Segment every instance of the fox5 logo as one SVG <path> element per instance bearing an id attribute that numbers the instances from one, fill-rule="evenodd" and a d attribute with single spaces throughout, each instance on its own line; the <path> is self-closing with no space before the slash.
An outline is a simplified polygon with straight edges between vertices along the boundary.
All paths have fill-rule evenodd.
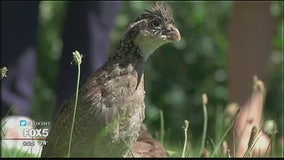
<path id="1" fill-rule="evenodd" d="M 23 132 L 23 136 L 26 137 L 47 137 L 48 135 L 48 131 L 50 130 L 46 129 L 24 129 Z"/>

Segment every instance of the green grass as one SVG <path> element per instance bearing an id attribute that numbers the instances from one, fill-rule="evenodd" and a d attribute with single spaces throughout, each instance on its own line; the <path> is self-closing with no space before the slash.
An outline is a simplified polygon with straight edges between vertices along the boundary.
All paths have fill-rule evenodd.
<path id="1" fill-rule="evenodd" d="M 183 151 L 181 157 L 184 158 L 186 157 L 186 153 L 187 149 L 188 138 L 186 137 L 188 137 L 188 133 L 189 121 L 185 120 L 185 122 L 183 123 L 185 123 L 183 128 L 184 130 L 185 139 L 184 142 Z"/>
<path id="2" fill-rule="evenodd" d="M 76 52 L 73 52 L 73 56 L 75 64 L 78 66 L 78 71 L 76 87 L 76 91 L 75 100 L 74 111 L 73 116 L 71 129 L 70 134 L 70 136 L 68 150 L 68 155 L 66 156 L 70 157 L 71 153 L 72 140 L 73 136 L 75 120 L 76 119 L 76 115 L 78 100 L 79 89 L 80 81 L 80 75 L 81 71 L 80 67 L 82 60 L 82 56 L 78 51 L 74 51 Z"/>
<path id="3" fill-rule="evenodd" d="M 224 155 L 221 153 L 223 141 L 227 139 L 226 138 L 230 130 L 231 129 L 238 114 L 237 113 L 231 122 L 227 127 L 224 132 L 220 132 L 221 135 L 216 135 L 217 137 L 221 137 L 221 139 L 217 142 L 212 141 L 211 143 L 207 143 L 206 147 L 204 147 L 204 138 L 202 138 L 202 144 L 193 147 L 190 145 L 192 140 L 199 137 L 194 137 L 190 139 L 188 137 L 188 130 L 190 129 L 188 121 L 185 121 L 185 125 L 182 127 L 184 132 L 184 140 L 182 143 L 178 142 L 175 143 L 166 141 L 163 139 L 160 140 L 165 142 L 164 143 L 166 150 L 169 155 L 169 157 L 199 157 L 200 155 L 200 148 L 203 148 L 210 151 L 210 157 L 229 157 L 228 155 Z M 32 154 L 28 152 L 25 152 L 20 149 L 14 148 L 7 148 L 6 146 L 2 146 L 2 157 L 16 157 L 20 158 L 27 157 L 39 157 L 39 155 Z M 272 149 L 271 153 L 273 153 L 272 157 L 281 157 L 281 149 L 276 151 L 273 146 Z M 251 150 L 258 138 L 256 137 L 252 143 L 251 147 L 247 150 L 247 153 L 243 156 L 249 156 L 249 154 Z M 272 138 L 272 144 L 277 144 L 275 138 Z M 275 136 L 276 132 L 273 132 L 272 136 Z M 208 133 L 204 133 L 203 132 L 202 137 L 207 134 Z M 210 145 L 214 149 L 210 150 Z M 167 135 L 167 132 L 162 133 L 166 135 Z M 162 119 L 162 115 L 160 111 L 160 115 Z M 161 124 L 163 124 L 163 120 L 161 120 Z M 278 146 L 276 147 L 280 147 L 282 146 Z M 206 131 L 206 129 L 203 130 Z"/>
<path id="4" fill-rule="evenodd" d="M 208 121 L 207 106 L 206 106 L 208 101 L 207 96 L 206 94 L 203 94 L 202 97 L 203 106 L 204 120 L 203 132 L 202 137 L 202 141 L 200 151 L 200 156 L 201 156 L 204 149 L 205 142 L 206 138 L 207 130 Z"/>
<path id="5" fill-rule="evenodd" d="M 16 148 L 10 148 L 3 146 L 2 147 L 2 152 L 1 150 L 2 158 L 17 158 L 32 157 L 40 157 L 38 153 L 38 155 L 33 154 L 28 151 L 23 151 L 22 149 Z"/>

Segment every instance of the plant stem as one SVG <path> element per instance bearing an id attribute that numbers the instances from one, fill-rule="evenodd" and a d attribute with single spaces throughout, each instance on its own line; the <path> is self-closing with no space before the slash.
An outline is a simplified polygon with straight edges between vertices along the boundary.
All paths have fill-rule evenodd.
<path id="1" fill-rule="evenodd" d="M 73 133 L 75 121 L 76 113 L 77 106 L 78 100 L 79 87 L 80 79 L 80 64 L 76 65 L 78 66 L 78 72 L 77 81 L 76 90 L 75 103 L 73 116 L 71 130 L 69 142 L 68 155 L 68 157 L 70 157 L 72 142 Z"/>
<path id="2" fill-rule="evenodd" d="M 186 119 L 185 121 L 184 132 L 185 136 L 184 145 L 183 149 L 182 158 L 185 158 L 185 153 L 187 146 L 187 132 L 189 124 L 189 123 Z"/>
<path id="3" fill-rule="evenodd" d="M 199 153 L 200 157 L 204 148 L 206 136 L 207 131 L 208 117 L 206 103 L 207 105 L 207 98 L 206 94 L 203 94 L 203 106 L 204 118 L 203 133 L 201 146 L 200 151 L 200 155 Z"/>
<path id="4" fill-rule="evenodd" d="M 240 109 L 239 109 L 236 114 L 233 120 L 230 125 L 225 132 L 223 136 L 214 150 L 214 151 L 211 156 L 212 157 L 216 154 L 222 143 L 226 136 L 229 132 L 235 123 L 235 121 L 238 116 Z"/>
<path id="5" fill-rule="evenodd" d="M 160 138 L 161 144 L 165 144 L 163 143 L 164 139 L 164 120 L 163 111 L 160 111 L 160 118 L 161 122 L 160 120 L 161 126 L 161 133 L 160 137 L 161 139 Z"/>

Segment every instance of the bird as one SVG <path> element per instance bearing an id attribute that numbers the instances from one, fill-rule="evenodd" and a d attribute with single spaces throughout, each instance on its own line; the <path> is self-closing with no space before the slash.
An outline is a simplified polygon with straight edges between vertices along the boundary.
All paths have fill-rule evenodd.
<path id="1" fill-rule="evenodd" d="M 146 9 L 131 22 L 122 38 L 118 43 L 115 51 L 101 67 L 92 73 L 84 84 L 80 87 L 78 97 L 78 106 L 75 120 L 70 157 L 134 157 L 132 150 L 139 136 L 145 115 L 145 104 L 144 99 L 145 95 L 144 84 L 144 67 L 145 63 L 151 54 L 162 45 L 171 42 L 178 42 L 181 38 L 180 32 L 175 25 L 172 8 L 166 3 L 161 2 L 157 2 L 148 9 Z M 47 145 L 43 146 L 41 157 L 66 157 L 68 154 L 68 149 L 71 125 L 74 108 L 75 94 L 63 103 L 52 124 L 47 139 Z"/>
<path id="2" fill-rule="evenodd" d="M 133 157 L 138 158 L 163 158 L 167 157 L 167 154 L 163 145 L 158 141 L 152 137 L 148 130 L 146 125 L 144 124 L 142 124 L 140 130 L 139 135 L 137 140 L 132 148 Z"/>

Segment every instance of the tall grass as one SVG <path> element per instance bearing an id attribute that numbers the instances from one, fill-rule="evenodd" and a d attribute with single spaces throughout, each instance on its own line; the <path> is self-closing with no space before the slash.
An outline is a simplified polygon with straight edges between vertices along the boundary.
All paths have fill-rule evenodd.
<path id="1" fill-rule="evenodd" d="M 182 158 L 185 158 L 186 154 L 187 146 L 188 138 L 187 134 L 189 125 L 189 121 L 185 120 L 184 123 L 184 128 L 183 126 L 184 132 L 184 137 L 185 135 L 184 143 L 183 147 Z"/>
<path id="2" fill-rule="evenodd" d="M 202 141 L 200 151 L 200 155 L 199 153 L 200 157 L 204 149 L 204 146 L 206 138 L 207 131 L 208 119 L 207 108 L 206 106 L 208 101 L 207 96 L 208 95 L 204 94 L 202 96 L 203 109 L 204 117 L 204 124 L 203 128 Z"/>
<path id="3" fill-rule="evenodd" d="M 68 150 L 68 155 L 66 156 L 70 157 L 72 144 L 72 140 L 74 129 L 75 122 L 76 116 L 77 107 L 78 101 L 79 88 L 80 80 L 80 73 L 81 71 L 80 66 L 82 62 L 82 56 L 78 51 L 74 51 L 76 52 L 73 52 L 73 60 L 78 67 L 78 71 L 77 80 L 76 89 L 75 102 L 73 116 L 71 128 L 70 135 Z"/>
<path id="4" fill-rule="evenodd" d="M 223 142 L 225 138 L 233 126 L 237 117 L 239 113 L 240 109 L 238 109 L 237 112 L 234 117 L 232 121 L 231 122 L 231 123 L 227 129 L 226 130 L 219 142 L 215 148 L 211 156 L 211 157 L 215 157 L 217 154 L 217 153 L 220 149 L 221 145 Z"/>
<path id="5" fill-rule="evenodd" d="M 164 144 L 164 133 L 165 135 L 164 130 L 164 117 L 162 109 L 160 112 L 160 121 L 161 127 L 160 136 L 160 140 L 161 144 Z"/>

